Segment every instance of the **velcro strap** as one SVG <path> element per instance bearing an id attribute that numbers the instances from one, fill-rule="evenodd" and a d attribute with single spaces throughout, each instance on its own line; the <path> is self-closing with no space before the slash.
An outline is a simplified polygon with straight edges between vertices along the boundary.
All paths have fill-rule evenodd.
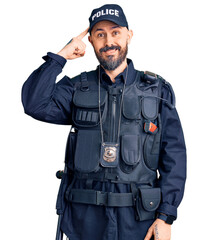
<path id="1" fill-rule="evenodd" d="M 90 204 L 97 205 L 102 205 L 110 207 L 125 207 L 132 206 L 134 205 L 132 193 L 117 193 L 107 192 L 97 191 L 90 189 L 71 189 L 71 191 L 68 196 L 68 201 L 78 203 Z"/>

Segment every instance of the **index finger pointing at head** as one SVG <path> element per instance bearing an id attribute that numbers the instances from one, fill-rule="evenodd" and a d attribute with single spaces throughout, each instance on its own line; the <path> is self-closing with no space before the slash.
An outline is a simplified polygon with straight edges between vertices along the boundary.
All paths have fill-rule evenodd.
<path id="1" fill-rule="evenodd" d="M 82 39 L 85 37 L 88 32 L 89 28 L 89 27 L 79 35 L 76 37 L 81 40 Z"/>

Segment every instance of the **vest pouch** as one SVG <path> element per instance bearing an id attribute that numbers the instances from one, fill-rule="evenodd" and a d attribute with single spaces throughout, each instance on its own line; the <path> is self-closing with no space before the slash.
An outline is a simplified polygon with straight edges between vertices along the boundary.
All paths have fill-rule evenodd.
<path id="1" fill-rule="evenodd" d="M 126 118 L 130 120 L 141 119 L 141 103 L 140 96 L 134 95 L 124 95 L 123 104 L 123 110 L 122 108 L 123 116 Z"/>
<path id="2" fill-rule="evenodd" d="M 143 93 L 143 97 L 141 98 L 142 106 L 142 114 L 144 118 L 151 121 L 156 119 L 158 115 L 159 109 L 159 100 L 158 98 L 160 89 L 159 80 L 156 80 L 155 82 L 147 84 L 146 82 L 141 82 L 138 87 Z"/>
<path id="3" fill-rule="evenodd" d="M 160 152 L 161 134 L 161 121 L 159 116 L 158 118 L 158 125 L 159 125 L 156 133 L 154 134 L 150 134 L 148 133 L 145 140 L 144 145 L 143 151 L 145 164 L 146 164 L 148 168 L 155 171 L 158 167 L 159 157 Z"/>
<path id="4" fill-rule="evenodd" d="M 70 132 L 68 136 L 68 138 L 66 146 L 65 159 L 65 163 L 71 171 L 72 170 L 74 169 L 74 159 L 75 151 L 77 136 L 77 132 Z"/>
<path id="5" fill-rule="evenodd" d="M 155 219 L 156 215 L 156 211 L 159 206 L 161 199 L 161 189 L 159 188 L 140 188 L 139 190 L 140 194 L 139 203 L 139 215 L 140 221 Z"/>
<path id="6" fill-rule="evenodd" d="M 139 135 L 122 135 L 121 138 L 121 156 L 120 167 L 123 172 L 128 173 L 132 172 L 136 166 L 137 166 L 141 159 L 141 140 Z"/>
<path id="7" fill-rule="evenodd" d="M 72 118 L 75 124 L 75 125 L 83 127 L 93 127 L 98 125 L 100 121 L 99 118 L 99 97 L 98 90 L 94 90 L 84 91 L 77 89 L 74 94 L 73 99 L 73 107 Z M 106 117 L 107 107 L 107 93 L 108 92 L 103 89 L 101 89 L 100 96 L 100 106 L 101 110 L 102 122 L 104 122 Z"/>
<path id="8" fill-rule="evenodd" d="M 144 118 L 153 121 L 151 120 L 155 120 L 157 118 L 159 110 L 158 111 L 159 102 L 158 104 L 158 99 L 156 97 L 152 96 L 144 96 L 146 97 L 142 98 L 142 113 Z"/>
<path id="9" fill-rule="evenodd" d="M 100 149 L 101 147 L 101 134 L 99 130 L 80 130 L 78 131 L 77 140 L 75 154 L 75 162 L 74 160 L 75 170 L 85 173 L 95 172 L 99 170 Z"/>

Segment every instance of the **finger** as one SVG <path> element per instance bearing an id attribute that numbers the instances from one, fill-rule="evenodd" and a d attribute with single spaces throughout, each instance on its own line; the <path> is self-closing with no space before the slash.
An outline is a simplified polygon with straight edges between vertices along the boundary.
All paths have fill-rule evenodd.
<path id="1" fill-rule="evenodd" d="M 75 51 L 74 54 L 77 55 L 81 55 L 86 51 L 84 50 L 77 50 L 79 51 Z"/>
<path id="2" fill-rule="evenodd" d="M 82 39 L 87 35 L 89 28 L 89 27 L 79 35 L 76 37 L 81 40 Z"/>
<path id="3" fill-rule="evenodd" d="M 152 231 L 150 230 L 148 230 L 147 235 L 146 235 L 144 240 L 150 240 L 152 236 Z"/>
<path id="4" fill-rule="evenodd" d="M 82 57 L 85 55 L 85 51 L 81 53 L 75 53 L 73 54 L 73 58 L 71 59 L 74 59 Z"/>
<path id="5" fill-rule="evenodd" d="M 86 48 L 86 44 L 84 43 L 80 40 L 77 42 L 77 48 L 81 49 L 85 49 Z"/>
<path id="6" fill-rule="evenodd" d="M 80 46 L 76 47 L 74 52 L 76 53 L 80 53 L 86 50 L 84 49 L 86 48 L 81 47 L 83 46 Z"/>
<path id="7" fill-rule="evenodd" d="M 85 51 L 82 51 L 84 52 L 79 55 L 82 57 L 85 55 Z"/>
<path id="8" fill-rule="evenodd" d="M 79 55 L 84 53 L 85 52 L 85 48 L 76 48 L 74 52 L 74 54 Z"/>

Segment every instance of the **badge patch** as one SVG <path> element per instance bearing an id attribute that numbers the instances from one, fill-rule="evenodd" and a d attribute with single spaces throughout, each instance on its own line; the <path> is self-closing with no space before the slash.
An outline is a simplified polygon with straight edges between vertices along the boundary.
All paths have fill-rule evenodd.
<path id="1" fill-rule="evenodd" d="M 118 165 L 119 145 L 120 144 L 109 143 L 105 142 L 101 145 L 101 149 L 100 164 L 104 167 L 116 167 Z"/>
<path id="2" fill-rule="evenodd" d="M 116 160 L 116 147 L 105 147 L 104 156 L 103 154 L 103 159 L 108 162 L 112 162 Z"/>

